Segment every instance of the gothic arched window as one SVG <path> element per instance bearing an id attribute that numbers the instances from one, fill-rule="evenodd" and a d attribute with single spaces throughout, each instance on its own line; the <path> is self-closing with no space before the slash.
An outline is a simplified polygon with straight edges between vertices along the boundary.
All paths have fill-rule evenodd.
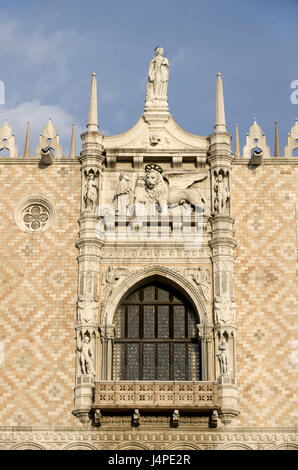
<path id="1" fill-rule="evenodd" d="M 113 358 L 113 380 L 146 380 L 150 381 L 201 380 L 200 350 L 197 331 L 197 319 L 192 307 L 188 301 L 170 287 L 159 283 L 152 283 L 136 290 L 123 301 L 118 310 L 114 321 L 116 330 Z"/>

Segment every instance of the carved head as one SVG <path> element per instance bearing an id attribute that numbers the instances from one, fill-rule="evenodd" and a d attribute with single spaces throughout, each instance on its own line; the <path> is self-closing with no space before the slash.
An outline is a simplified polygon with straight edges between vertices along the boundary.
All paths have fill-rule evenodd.
<path id="1" fill-rule="evenodd" d="M 163 52 L 163 48 L 161 46 L 157 46 L 155 49 L 155 55 L 158 56 L 158 55 L 162 56 Z"/>
<path id="2" fill-rule="evenodd" d="M 161 175 L 158 171 L 154 170 L 149 171 L 151 172 L 147 172 L 146 179 L 146 185 L 149 189 L 153 189 L 154 188 L 163 181 L 163 179 Z"/>
<path id="3" fill-rule="evenodd" d="M 161 140 L 161 139 L 160 135 L 156 134 L 152 134 L 149 139 L 150 140 L 150 144 L 154 146 L 158 144 Z"/>
<path id="4" fill-rule="evenodd" d="M 90 336 L 87 334 L 85 334 L 83 340 L 83 342 L 88 344 L 89 342 L 90 344 Z"/>
<path id="5" fill-rule="evenodd" d="M 119 179 L 121 180 L 123 179 L 127 181 L 131 180 L 130 179 L 130 177 L 128 173 L 122 171 L 120 174 L 120 175 Z"/>

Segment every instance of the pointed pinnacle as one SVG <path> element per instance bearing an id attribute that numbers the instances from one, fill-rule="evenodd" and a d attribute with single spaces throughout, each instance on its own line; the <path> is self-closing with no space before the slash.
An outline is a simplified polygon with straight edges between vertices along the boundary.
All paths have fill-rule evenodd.
<path id="1" fill-rule="evenodd" d="M 30 157 L 30 124 L 31 123 L 27 122 L 27 127 L 26 136 L 24 152 L 24 158 L 26 158 Z"/>
<path id="2" fill-rule="evenodd" d="M 218 132 L 226 132 L 226 122 L 225 117 L 224 102 L 223 89 L 223 85 L 221 75 L 221 73 L 217 73 L 216 92 L 216 114 L 215 131 Z"/>

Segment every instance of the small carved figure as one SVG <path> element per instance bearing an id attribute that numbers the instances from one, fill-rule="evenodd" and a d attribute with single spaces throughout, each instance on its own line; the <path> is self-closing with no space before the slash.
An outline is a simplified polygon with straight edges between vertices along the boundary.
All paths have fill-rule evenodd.
<path id="1" fill-rule="evenodd" d="M 117 206 L 116 213 L 119 215 L 127 215 L 127 210 L 131 203 L 131 198 L 132 192 L 131 187 L 129 182 L 130 178 L 128 174 L 122 171 L 120 175 L 119 180 L 116 191 L 116 194 L 114 195 L 113 202 L 117 200 Z"/>
<path id="2" fill-rule="evenodd" d="M 220 341 L 218 347 L 218 351 L 220 351 L 216 354 L 218 358 L 219 362 L 220 371 L 220 375 L 224 375 L 228 374 L 228 355 L 227 357 L 228 344 L 226 340 L 223 335 Z"/>
<path id="3" fill-rule="evenodd" d="M 200 267 L 199 266 L 192 275 L 192 279 L 199 287 L 200 292 L 206 303 L 209 299 L 210 287 L 210 283 L 209 270 L 207 269 L 204 270 Z"/>
<path id="4" fill-rule="evenodd" d="M 94 376 L 95 374 L 93 360 L 93 356 L 90 344 L 90 336 L 85 332 L 84 337 L 83 335 L 83 340 L 78 342 L 77 350 L 80 352 L 80 357 L 79 355 L 80 361 L 82 374 L 92 375 Z"/>
<path id="5" fill-rule="evenodd" d="M 101 425 L 102 415 L 101 416 L 101 411 L 98 409 L 96 409 L 94 413 L 94 425 L 97 427 Z"/>
<path id="6" fill-rule="evenodd" d="M 133 418 L 133 425 L 135 426 L 139 426 L 140 422 L 140 414 L 139 409 L 134 409 Z"/>
<path id="7" fill-rule="evenodd" d="M 179 423 L 180 416 L 179 414 L 179 410 L 175 409 L 174 411 L 173 409 L 172 422 L 172 423 L 174 427 L 178 427 Z"/>
<path id="8" fill-rule="evenodd" d="M 95 212 L 97 197 L 98 190 L 97 185 L 95 181 L 95 176 L 93 171 L 90 171 L 87 177 L 87 179 L 84 192 L 84 199 L 85 209 L 91 212 Z"/>
<path id="9" fill-rule="evenodd" d="M 114 283 L 120 279 L 123 274 L 125 274 L 127 270 L 126 268 L 116 268 L 110 265 L 106 270 L 103 279 L 104 288 L 103 289 L 103 302 L 109 297 L 114 287 Z"/>
<path id="10" fill-rule="evenodd" d="M 167 58 L 163 56 L 163 49 L 160 45 L 155 48 L 155 57 L 151 61 L 149 66 L 148 77 L 147 91 L 146 96 L 146 100 L 151 100 L 155 98 L 166 98 L 167 94 L 168 81 L 169 75 L 169 63 Z"/>
<path id="11" fill-rule="evenodd" d="M 219 213 L 223 213 L 225 210 L 230 196 L 228 187 L 228 183 L 225 177 L 221 174 L 219 174 L 216 179 L 216 181 L 214 187 L 215 194 L 214 203 L 214 208 L 215 212 Z"/>
<path id="12" fill-rule="evenodd" d="M 218 426 L 218 414 L 217 410 L 214 410 L 213 409 L 212 414 L 210 418 L 210 427 L 215 428 Z"/>

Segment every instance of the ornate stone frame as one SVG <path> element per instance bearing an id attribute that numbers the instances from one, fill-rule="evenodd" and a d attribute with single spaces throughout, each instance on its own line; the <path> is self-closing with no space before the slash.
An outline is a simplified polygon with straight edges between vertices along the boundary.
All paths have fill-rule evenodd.
<path id="1" fill-rule="evenodd" d="M 112 380 L 113 349 L 114 327 L 113 320 L 116 312 L 123 298 L 129 294 L 134 289 L 151 280 L 160 280 L 172 286 L 183 294 L 191 303 L 197 316 L 198 326 L 198 334 L 201 341 L 202 373 L 202 381 L 212 381 L 212 323 L 202 297 L 199 293 L 195 286 L 178 271 L 179 267 L 175 270 L 161 265 L 154 265 L 147 267 L 127 267 L 128 271 L 133 271 L 124 277 L 126 278 L 115 285 L 112 289 L 108 297 L 108 302 L 102 303 L 102 321 L 100 327 L 101 334 L 100 369 L 100 374 L 99 376 L 101 380 Z"/>

